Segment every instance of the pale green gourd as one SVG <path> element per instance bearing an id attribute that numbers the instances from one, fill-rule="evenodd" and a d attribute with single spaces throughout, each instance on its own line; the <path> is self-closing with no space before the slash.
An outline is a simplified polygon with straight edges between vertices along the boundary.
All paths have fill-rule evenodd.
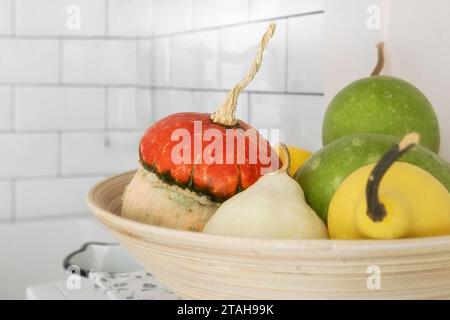
<path id="1" fill-rule="evenodd" d="M 289 159 L 280 170 L 262 176 L 255 184 L 224 202 L 205 225 L 203 232 L 211 234 L 241 237 L 264 238 L 309 239 L 319 239 L 328 238 L 327 228 L 323 222 L 305 201 L 304 194 L 299 184 L 288 175 Z M 281 145 L 286 155 L 286 160 L 290 157 L 285 145 Z"/>

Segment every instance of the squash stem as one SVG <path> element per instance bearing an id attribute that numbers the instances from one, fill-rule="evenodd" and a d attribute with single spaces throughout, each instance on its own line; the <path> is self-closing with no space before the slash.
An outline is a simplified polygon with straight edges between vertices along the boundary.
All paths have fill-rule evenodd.
<path id="1" fill-rule="evenodd" d="M 377 52 L 378 54 L 377 63 L 371 74 L 371 76 L 378 76 L 381 72 L 384 66 L 385 59 L 384 54 L 384 44 L 385 43 L 381 42 L 377 44 Z"/>
<path id="2" fill-rule="evenodd" d="M 259 70 L 262 63 L 262 59 L 264 50 L 275 31 L 276 24 L 273 21 L 269 26 L 262 39 L 255 59 L 248 74 L 228 93 L 226 98 L 224 102 L 217 111 L 210 115 L 210 119 L 214 122 L 226 126 L 234 126 L 237 122 L 235 114 L 236 111 L 237 101 L 238 98 L 243 89 L 251 82 L 256 74 Z"/>
<path id="3" fill-rule="evenodd" d="M 280 148 L 282 153 L 283 153 L 285 161 L 283 163 L 281 168 L 276 171 L 277 172 L 288 172 L 288 171 L 290 167 L 291 160 L 289 151 L 287 147 L 284 143 L 280 143 Z"/>
<path id="4" fill-rule="evenodd" d="M 410 133 L 403 138 L 399 143 L 393 146 L 390 150 L 386 152 L 373 169 L 369 177 L 366 187 L 367 214 L 373 222 L 382 222 L 387 213 L 384 204 L 380 202 L 379 195 L 379 189 L 380 183 L 384 175 L 391 166 L 397 160 L 407 151 L 419 143 L 419 139 L 420 137 L 418 133 Z"/>

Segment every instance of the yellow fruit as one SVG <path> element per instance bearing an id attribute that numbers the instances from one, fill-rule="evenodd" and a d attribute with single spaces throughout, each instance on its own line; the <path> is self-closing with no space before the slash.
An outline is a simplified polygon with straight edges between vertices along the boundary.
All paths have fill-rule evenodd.
<path id="1" fill-rule="evenodd" d="M 403 150 L 399 148 L 398 156 L 391 150 L 390 157 L 383 157 L 377 165 L 372 164 L 360 168 L 347 177 L 339 186 L 330 203 L 328 215 L 328 226 L 330 238 L 339 239 L 389 239 L 446 235 L 450 234 L 450 195 L 444 185 L 426 171 L 409 163 L 399 162 L 392 163 L 399 156 Z M 369 185 L 375 183 L 375 189 L 370 190 Z"/>
<path id="2" fill-rule="evenodd" d="M 290 167 L 288 171 L 288 173 L 292 178 L 296 172 L 312 154 L 310 151 L 298 147 L 292 146 L 287 146 L 289 152 L 290 158 Z M 284 154 L 281 152 L 280 154 L 280 148 L 281 147 L 277 146 L 273 149 L 275 149 L 282 162 L 286 161 Z"/>

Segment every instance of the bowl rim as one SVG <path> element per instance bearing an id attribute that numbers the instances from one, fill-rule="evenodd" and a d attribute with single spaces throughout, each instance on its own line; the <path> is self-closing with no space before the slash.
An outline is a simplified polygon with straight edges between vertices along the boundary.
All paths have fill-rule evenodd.
<path id="1" fill-rule="evenodd" d="M 95 184 L 89 191 L 87 198 L 87 203 L 92 212 L 103 224 L 105 219 L 118 227 L 120 224 L 122 230 L 128 226 L 130 230 L 137 231 L 141 234 L 146 234 L 158 237 L 167 238 L 178 240 L 182 243 L 189 241 L 196 245 L 211 247 L 218 245 L 223 248 L 238 243 L 240 247 L 245 247 L 254 248 L 256 244 L 262 248 L 298 248 L 309 248 L 310 251 L 312 247 L 332 248 L 333 250 L 358 251 L 367 249 L 371 251 L 384 250 L 402 250 L 410 248 L 414 250 L 432 248 L 437 249 L 437 247 L 450 249 L 450 235 L 414 238 L 405 238 L 388 240 L 368 239 L 351 240 L 347 239 L 285 239 L 236 237 L 208 234 L 201 232 L 196 232 L 174 229 L 152 225 L 126 218 L 104 209 L 97 204 L 94 199 L 94 193 L 112 180 L 127 176 L 134 174 L 137 170 L 132 170 L 105 178 Z M 125 232 L 131 237 L 133 232 Z"/>

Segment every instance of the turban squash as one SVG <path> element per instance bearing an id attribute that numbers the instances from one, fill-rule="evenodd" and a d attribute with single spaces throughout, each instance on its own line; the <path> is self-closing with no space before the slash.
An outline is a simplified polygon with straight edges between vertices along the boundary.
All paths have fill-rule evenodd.
<path id="1" fill-rule="evenodd" d="M 206 223 L 222 202 L 255 183 L 263 173 L 277 170 L 281 164 L 279 158 L 259 132 L 248 124 L 235 118 L 237 99 L 240 93 L 253 78 L 259 69 L 262 61 L 262 54 L 276 27 L 272 23 L 261 41 L 257 56 L 248 75 L 229 92 L 223 105 L 214 114 L 188 112 L 172 114 L 153 124 L 144 134 L 140 142 L 139 151 L 141 166 L 126 189 L 123 197 L 122 216 L 143 222 L 166 227 L 186 230 L 201 231 Z M 186 133 L 183 137 L 177 133 Z"/>

